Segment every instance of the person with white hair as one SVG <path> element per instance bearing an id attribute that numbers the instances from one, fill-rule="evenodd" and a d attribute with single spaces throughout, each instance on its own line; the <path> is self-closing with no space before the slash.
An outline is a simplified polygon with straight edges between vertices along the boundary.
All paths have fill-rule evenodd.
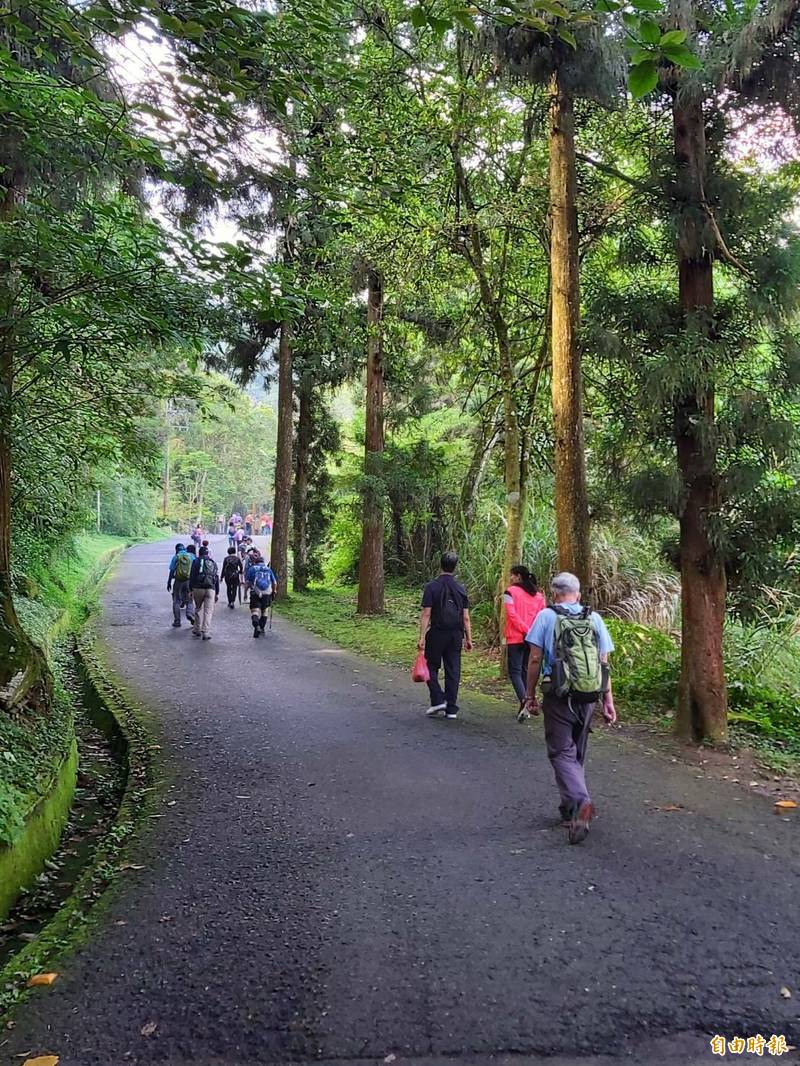
<path id="1" fill-rule="evenodd" d="M 517 718 L 522 722 L 532 714 L 543 713 L 546 745 L 560 795 L 561 822 L 569 828 L 569 842 L 576 845 L 586 838 L 594 811 L 586 783 L 584 767 L 592 718 L 597 703 L 602 701 L 602 715 L 609 725 L 617 719 L 608 671 L 608 657 L 615 647 L 602 617 L 580 602 L 581 587 L 579 579 L 571 573 L 561 572 L 551 580 L 551 604 L 537 615 L 526 637 L 531 647 L 528 671 L 526 700 Z M 542 702 L 540 707 L 536 691 L 541 677 Z"/>

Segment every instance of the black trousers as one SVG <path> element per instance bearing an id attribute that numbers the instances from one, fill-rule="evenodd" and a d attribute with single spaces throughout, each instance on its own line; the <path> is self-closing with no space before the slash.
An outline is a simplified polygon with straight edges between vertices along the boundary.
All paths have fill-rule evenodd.
<path id="1" fill-rule="evenodd" d="M 235 604 L 239 582 L 238 574 L 233 577 L 225 579 L 227 594 L 228 604 L 231 605 Z"/>
<path id="2" fill-rule="evenodd" d="M 528 666 L 530 651 L 530 645 L 526 642 L 516 644 L 507 644 L 508 669 L 509 677 L 518 699 L 522 701 L 526 696 Z"/>
<path id="3" fill-rule="evenodd" d="M 461 658 L 464 635 L 462 630 L 440 630 L 431 628 L 426 635 L 425 655 L 431 677 L 428 683 L 432 707 L 446 702 L 448 712 L 458 711 L 457 701 L 461 669 Z M 439 681 L 439 669 L 444 666 L 444 692 Z"/>

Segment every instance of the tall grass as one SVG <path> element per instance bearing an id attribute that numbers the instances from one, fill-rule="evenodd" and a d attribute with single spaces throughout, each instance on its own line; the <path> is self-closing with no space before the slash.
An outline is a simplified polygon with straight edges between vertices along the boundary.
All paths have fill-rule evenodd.
<path id="1" fill-rule="evenodd" d="M 680 596 L 680 580 L 660 558 L 652 541 L 627 525 L 617 523 L 613 525 L 596 525 L 592 531 L 594 578 L 592 597 L 596 608 L 613 617 L 666 630 L 674 629 L 677 624 Z M 474 522 L 460 531 L 460 573 L 480 612 L 492 609 L 502 568 L 505 527 L 503 508 L 495 502 L 484 506 Z M 552 509 L 533 501 L 527 509 L 522 562 L 534 572 L 544 587 L 557 568 L 557 553 L 555 520 Z"/>

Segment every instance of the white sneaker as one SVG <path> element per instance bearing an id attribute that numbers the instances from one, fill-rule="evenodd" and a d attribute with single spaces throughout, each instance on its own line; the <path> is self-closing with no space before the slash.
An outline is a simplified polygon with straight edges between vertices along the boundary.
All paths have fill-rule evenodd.
<path id="1" fill-rule="evenodd" d="M 442 711 L 446 710 L 447 705 L 446 701 L 434 706 L 433 705 L 426 711 L 426 715 L 430 717 L 436 717 Z"/>

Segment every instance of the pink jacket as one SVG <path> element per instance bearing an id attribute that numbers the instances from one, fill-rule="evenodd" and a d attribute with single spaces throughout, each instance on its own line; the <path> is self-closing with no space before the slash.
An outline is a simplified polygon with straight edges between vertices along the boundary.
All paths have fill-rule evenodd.
<path id="1" fill-rule="evenodd" d="M 532 596 L 519 585 L 511 585 L 504 594 L 505 622 L 504 636 L 507 644 L 516 644 L 523 643 L 536 616 L 547 604 L 541 591 Z"/>

